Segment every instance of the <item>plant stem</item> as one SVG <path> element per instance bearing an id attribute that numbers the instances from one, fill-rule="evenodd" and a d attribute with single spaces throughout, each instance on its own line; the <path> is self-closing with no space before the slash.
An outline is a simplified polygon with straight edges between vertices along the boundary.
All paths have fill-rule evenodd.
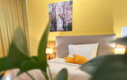
<path id="1" fill-rule="evenodd" d="M 44 76 L 46 80 L 49 80 L 47 74 L 45 72 L 44 73 L 42 69 L 41 71 Z"/>
<path id="2" fill-rule="evenodd" d="M 27 72 L 26 73 L 32 80 L 36 80 Z"/>
<path id="3" fill-rule="evenodd" d="M 50 77 L 51 80 L 53 80 L 51 73 L 49 66 L 48 64 L 48 69 Z"/>

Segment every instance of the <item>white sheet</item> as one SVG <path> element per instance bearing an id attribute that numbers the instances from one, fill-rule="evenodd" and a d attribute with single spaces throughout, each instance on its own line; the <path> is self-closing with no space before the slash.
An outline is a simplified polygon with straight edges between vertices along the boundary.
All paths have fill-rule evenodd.
<path id="1" fill-rule="evenodd" d="M 66 68 L 68 71 L 69 76 L 68 74 L 68 80 L 88 80 L 92 77 L 90 75 L 80 70 L 79 69 L 80 65 L 76 64 L 67 63 L 63 60 L 65 59 L 57 58 L 56 59 L 50 60 L 49 59 L 48 63 L 50 67 L 51 73 L 53 78 L 56 76 L 61 69 Z M 19 76 L 15 78 L 15 77 L 19 70 L 17 69 L 16 69 L 12 71 L 11 76 L 11 80 L 32 80 L 28 77 L 30 76 L 28 76 L 24 73 Z M 33 70 L 29 71 L 29 72 L 35 79 L 36 80 L 45 80 L 42 74 L 41 75 L 41 71 L 37 69 Z"/>

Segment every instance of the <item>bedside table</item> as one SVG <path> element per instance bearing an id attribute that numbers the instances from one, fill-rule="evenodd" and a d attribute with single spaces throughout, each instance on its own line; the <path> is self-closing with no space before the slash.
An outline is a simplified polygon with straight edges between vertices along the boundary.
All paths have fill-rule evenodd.
<path id="1" fill-rule="evenodd" d="M 55 54 L 47 54 L 47 60 L 50 60 L 56 58 Z"/>
<path id="2" fill-rule="evenodd" d="M 53 48 L 46 48 L 47 60 L 54 59 L 56 57 L 54 52 Z"/>

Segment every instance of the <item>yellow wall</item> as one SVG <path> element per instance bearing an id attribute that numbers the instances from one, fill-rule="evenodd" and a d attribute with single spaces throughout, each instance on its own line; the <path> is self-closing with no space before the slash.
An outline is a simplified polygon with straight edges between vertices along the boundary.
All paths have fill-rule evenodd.
<path id="1" fill-rule="evenodd" d="M 55 40 L 55 36 L 61 36 L 78 35 L 83 35 L 100 34 L 112 34 L 116 33 L 118 38 L 119 36 L 120 38 L 121 28 L 123 26 L 127 26 L 127 0 L 73 0 L 73 29 L 72 31 L 64 32 L 50 32 L 49 37 L 49 41 L 53 41 Z M 31 48 L 32 55 L 36 55 L 39 42 L 40 39 L 43 32 L 48 21 L 48 4 L 51 3 L 58 2 L 67 1 L 69 0 L 28 0 L 26 1 L 27 3 L 28 17 L 30 34 Z"/>
<path id="2" fill-rule="evenodd" d="M 113 18 L 114 22 L 113 20 L 114 24 L 113 22 L 114 30 L 114 31 L 117 35 L 117 37 L 118 39 L 121 35 L 122 26 L 127 26 L 127 0 L 112 0 L 112 10 Z"/>

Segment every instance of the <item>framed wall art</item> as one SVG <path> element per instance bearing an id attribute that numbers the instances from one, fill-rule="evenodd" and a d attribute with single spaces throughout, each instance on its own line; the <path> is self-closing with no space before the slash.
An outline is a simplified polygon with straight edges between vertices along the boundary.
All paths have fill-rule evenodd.
<path id="1" fill-rule="evenodd" d="M 50 27 L 50 32 L 63 31 L 72 31 L 72 13 L 73 1 L 67 1 L 63 2 L 53 3 L 48 5 L 49 13 Z"/>

